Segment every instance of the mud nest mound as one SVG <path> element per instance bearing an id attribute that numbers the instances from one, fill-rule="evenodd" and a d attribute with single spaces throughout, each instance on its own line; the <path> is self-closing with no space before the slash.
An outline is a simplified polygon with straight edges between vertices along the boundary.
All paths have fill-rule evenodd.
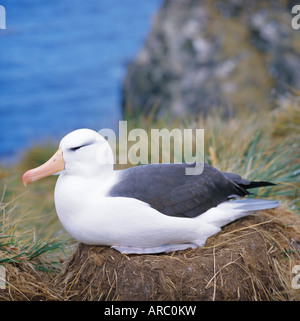
<path id="1" fill-rule="evenodd" d="M 300 232 L 299 217 L 283 208 L 273 210 L 262 211 L 234 222 L 227 226 L 219 233 L 209 238 L 206 243 L 205 247 L 174 252 L 170 254 L 150 255 L 124 255 L 108 247 L 91 246 L 80 244 L 76 252 L 66 265 L 65 270 L 56 280 L 57 286 L 61 288 L 61 295 L 66 300 L 300 300 L 300 291 L 295 284 L 296 275 L 293 271 L 293 267 L 300 264 Z"/>

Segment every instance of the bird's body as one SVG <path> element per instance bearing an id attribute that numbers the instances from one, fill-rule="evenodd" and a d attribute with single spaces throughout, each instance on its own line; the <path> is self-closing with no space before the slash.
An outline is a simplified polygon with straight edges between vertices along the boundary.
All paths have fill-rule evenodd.
<path id="1" fill-rule="evenodd" d="M 235 174 L 223 173 L 205 163 L 202 175 L 185 175 L 185 168 L 191 165 L 183 164 L 153 164 L 140 166 L 123 170 L 114 170 L 111 150 L 106 140 L 96 132 L 90 130 L 82 129 L 69 134 L 61 141 L 60 148 L 56 158 L 43 167 L 32 170 L 24 174 L 23 179 L 25 183 L 41 178 L 40 171 L 46 171 L 48 176 L 50 170 L 44 170 L 50 166 L 54 166 L 53 171 L 61 170 L 55 189 L 55 204 L 58 216 L 65 229 L 77 240 L 87 244 L 112 246 L 123 253 L 153 253 L 166 252 L 204 245 L 207 238 L 220 231 L 221 227 L 239 218 L 250 214 L 258 210 L 279 206 L 278 201 L 258 200 L 253 199 L 235 200 L 230 199 L 248 195 L 247 188 L 274 185 L 266 182 L 250 182 Z M 63 156 L 64 169 L 60 164 Z"/>
<path id="2" fill-rule="evenodd" d="M 195 218 L 168 216 L 163 214 L 152 207 L 149 204 L 135 198 L 119 196 L 109 196 L 109 192 L 116 186 L 123 171 L 116 171 L 107 181 L 101 182 L 101 177 L 95 177 L 87 181 L 79 177 L 66 177 L 62 174 L 59 178 L 55 190 L 55 203 L 58 216 L 60 220 L 66 229 L 73 237 L 82 242 L 88 244 L 96 244 L 112 245 L 116 247 L 128 247 L 128 253 L 130 246 L 135 253 L 139 249 L 144 252 L 149 251 L 161 251 L 160 246 L 168 244 L 176 244 L 187 243 L 188 240 L 200 241 L 199 235 L 205 235 L 205 230 L 212 228 L 200 223 L 198 228 L 195 228 Z M 78 197 L 78 195 L 84 195 L 84 197 Z M 215 228 L 213 234 L 217 232 Z M 203 229 L 202 234 L 200 229 Z"/>

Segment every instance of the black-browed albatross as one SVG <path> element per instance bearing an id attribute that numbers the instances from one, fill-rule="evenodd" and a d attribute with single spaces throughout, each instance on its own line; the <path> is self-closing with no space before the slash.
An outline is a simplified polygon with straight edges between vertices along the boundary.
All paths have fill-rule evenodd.
<path id="1" fill-rule="evenodd" d="M 55 205 L 58 216 L 66 231 L 79 241 L 86 244 L 111 246 L 122 253 L 153 253 L 168 252 L 203 246 L 207 238 L 219 232 L 224 225 L 260 210 L 276 207 L 280 204 L 276 201 L 253 199 L 240 199 L 250 193 L 246 189 L 274 185 L 268 182 L 252 182 L 241 178 L 238 174 L 222 173 L 206 163 L 201 175 L 184 175 L 187 164 L 153 164 L 138 166 L 122 170 L 113 170 L 113 153 L 106 139 L 93 130 L 87 129 L 79 129 L 68 134 L 61 141 L 58 151 L 44 164 L 25 173 L 22 179 L 24 185 L 52 174 L 59 174 L 55 189 Z"/>

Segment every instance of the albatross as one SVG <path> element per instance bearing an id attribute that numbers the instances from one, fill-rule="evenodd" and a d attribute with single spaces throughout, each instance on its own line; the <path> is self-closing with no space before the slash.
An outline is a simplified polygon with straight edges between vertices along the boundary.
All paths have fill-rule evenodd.
<path id="1" fill-rule="evenodd" d="M 222 172 L 205 163 L 203 171 L 200 175 L 186 175 L 185 170 L 191 164 L 152 164 L 137 166 L 121 170 L 114 170 L 113 153 L 107 140 L 95 131 L 88 129 L 78 129 L 68 134 L 61 140 L 58 151 L 43 165 L 25 172 L 22 179 L 24 185 L 50 175 L 59 174 L 54 193 L 56 211 L 60 221 L 68 233 L 80 242 L 91 245 L 103 245 L 110 246 L 122 253 L 129 254 L 140 254 L 168 252 L 203 246 L 209 237 L 219 232 L 224 225 L 260 210 L 274 208 L 280 205 L 278 201 L 243 198 L 250 194 L 247 189 L 274 185 L 273 183 L 260 181 L 249 181 L 236 174 Z"/>

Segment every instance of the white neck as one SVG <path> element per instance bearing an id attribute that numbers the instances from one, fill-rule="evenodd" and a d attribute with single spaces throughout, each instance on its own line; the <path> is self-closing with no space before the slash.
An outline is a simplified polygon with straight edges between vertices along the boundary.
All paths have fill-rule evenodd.
<path id="1" fill-rule="evenodd" d="M 70 218 L 75 215 L 82 213 L 84 211 L 87 200 L 86 198 L 93 197 L 104 197 L 107 193 L 112 185 L 116 182 L 117 178 L 116 172 L 113 171 L 113 164 L 105 164 L 98 173 L 89 173 L 92 175 L 85 175 L 83 176 L 74 174 L 74 175 L 67 171 L 61 173 L 56 184 L 54 196 L 56 209 L 58 216 L 64 226 L 63 220 L 66 218 Z"/>

